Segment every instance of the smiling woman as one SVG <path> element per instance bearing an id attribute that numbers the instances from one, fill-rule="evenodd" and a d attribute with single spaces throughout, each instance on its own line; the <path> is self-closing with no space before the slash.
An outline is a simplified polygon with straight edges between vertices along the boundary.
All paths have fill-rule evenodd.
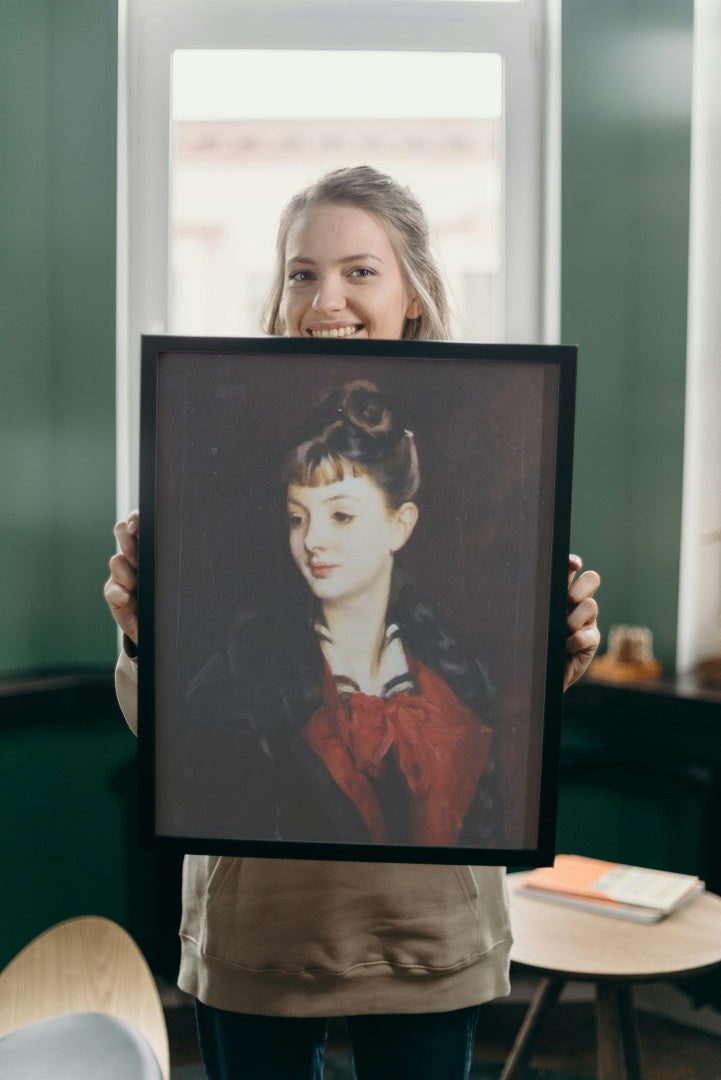
<path id="1" fill-rule="evenodd" d="M 424 339 L 448 340 L 451 336 L 450 313 L 444 283 L 430 249 L 429 229 L 424 210 L 414 194 L 374 168 L 363 166 L 335 170 L 299 193 L 286 205 L 278 229 L 274 281 L 266 307 L 264 326 L 268 333 L 295 336 L 317 336 Z"/>
<path id="2" fill-rule="evenodd" d="M 286 279 L 281 314 L 290 336 L 355 337 L 373 337 L 395 339 L 401 337 L 406 320 L 416 318 L 420 312 L 419 303 L 404 280 L 396 256 L 385 229 L 369 213 L 355 206 L 323 205 L 308 210 L 292 227 L 287 238 Z"/>
<path id="3" fill-rule="evenodd" d="M 465 484 L 469 451 L 463 435 L 486 432 L 478 416 L 490 417 L 487 380 L 470 395 L 435 365 L 408 368 L 415 346 L 398 342 L 396 364 L 387 343 L 316 343 L 255 342 L 247 377 L 234 361 L 231 383 L 208 378 L 229 357 L 203 357 L 194 391 L 184 377 L 176 387 L 185 406 L 152 411 L 177 432 L 179 414 L 204 428 L 198 475 L 217 477 L 216 462 L 232 483 L 224 529 L 217 486 L 193 482 L 192 525 L 155 546 L 153 531 L 142 533 L 151 559 L 139 561 L 137 513 L 115 527 L 121 550 L 111 561 L 105 596 L 120 627 L 138 644 L 137 568 L 157 565 L 176 600 L 190 584 L 201 602 L 185 606 L 196 641 L 203 606 L 217 627 L 237 576 L 243 577 L 239 616 L 201 673 L 188 681 L 177 647 L 183 616 L 142 637 L 145 649 L 165 650 L 168 695 L 154 693 L 152 666 L 140 679 L 141 705 L 164 700 L 155 761 L 171 760 L 161 795 L 166 833 L 195 853 L 184 860 L 181 987 L 196 998 L 201 1048 L 208 1075 L 320 1076 L 329 1014 L 350 1016 L 358 1080 L 436 1080 L 468 1076 L 478 1004 L 508 992 L 509 925 L 503 878 L 494 856 L 505 856 L 490 708 L 492 695 L 475 653 L 488 651 L 474 633 L 459 650 L 438 620 L 445 603 L 423 603 L 396 571 L 396 558 L 411 545 L 419 474 L 413 423 L 366 378 L 384 382 L 418 421 L 417 431 L 436 430 L 440 447 L 461 432 L 450 456 L 426 454 L 430 490 L 454 493 L 449 478 Z M 269 323 L 271 333 L 307 334 L 308 328 L 421 338 L 446 337 L 444 289 L 427 244 L 427 226 L 417 200 L 388 177 L 363 167 L 326 178 L 293 201 L 282 225 Z M 579 678 L 597 647 L 595 575 L 576 577 L 577 559 L 569 564 L 566 682 Z M 389 265 L 374 237 L 350 243 L 328 229 L 328 251 L 303 245 L 289 254 L 308 260 L 287 271 L 287 235 L 296 224 L 295 242 L 322 206 L 327 221 L 352 221 L 337 209 L 357 208 L 352 225 L 381 225 L 396 257 Z M 492 503 L 445 580 L 464 592 L 488 570 L 479 554 L 489 538 L 485 516 L 502 523 L 503 509 Z M 514 588 L 509 602 L 487 612 L 494 636 L 503 617 L 514 629 L 513 655 L 534 625 L 524 589 Z M 129 648 L 118 661 L 118 690 L 128 721 L 135 724 L 139 663 Z M 186 497 L 189 474 L 172 438 L 157 441 L 180 483 L 158 486 L 160 501 Z M 321 402 L 288 450 L 287 432 L 327 385 L 329 353 L 342 347 L 332 381 L 344 384 Z M 268 491 L 290 498 L 291 561 L 287 533 L 282 551 L 288 574 L 273 556 L 273 536 L 284 536 Z M 251 851 L 294 850 L 297 859 L 218 856 L 232 837 L 264 841 Z M 531 470 L 504 428 L 505 464 L 534 474 L 535 496 L 557 477 L 553 469 Z M 512 407 L 505 415 L 527 433 L 526 414 L 496 363 L 489 364 L 492 385 Z M 421 844 L 444 863 L 464 846 L 488 866 L 417 866 Z M 501 528 L 498 539 L 517 585 L 527 561 Z M 231 545 L 231 576 L 218 576 L 211 549 L 220 536 Z M 291 297 L 306 279 L 311 297 L 289 326 Z M 494 455 L 475 439 L 475 476 L 485 475 Z M 204 391 L 220 389 L 219 412 L 198 407 Z M 545 401 L 546 364 L 536 367 L 535 401 Z M 369 519 L 378 527 L 365 545 L 351 539 Z M 319 353 L 316 381 L 296 358 Z M 527 486 L 501 483 L 529 509 Z M 526 802 L 527 786 L 518 780 L 503 791 Z M 243 453 L 221 453 L 224 441 L 237 434 Z M 539 535 L 533 526 L 521 531 L 530 540 L 536 567 Z M 448 552 L 438 545 L 423 588 Z M 446 503 L 437 520 L 457 522 L 457 507 Z M 426 347 L 434 358 L 449 360 L 446 344 Z M 320 267 L 320 283 L 335 282 L 327 296 L 312 280 Z M 285 353 L 273 370 L 266 353 Z M 214 648 L 201 633 L 203 656 Z"/>

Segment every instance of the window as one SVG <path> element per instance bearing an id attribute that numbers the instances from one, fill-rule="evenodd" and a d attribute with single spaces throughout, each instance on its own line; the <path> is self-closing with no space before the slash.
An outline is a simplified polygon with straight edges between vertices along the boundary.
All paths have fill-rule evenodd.
<path id="1" fill-rule="evenodd" d="M 169 328 L 172 333 L 257 334 L 262 301 L 271 278 L 276 223 L 288 197 L 327 170 L 368 162 L 411 186 L 421 199 L 431 222 L 436 250 L 447 275 L 458 318 L 457 338 L 492 341 L 503 337 L 502 280 L 502 121 L 503 75 L 501 58 L 496 54 L 290 50 L 182 50 L 174 54 L 172 85 L 173 135 L 171 153 Z M 258 85 L 267 87 L 261 102 L 256 101 Z"/>
<path id="2" fill-rule="evenodd" d="M 280 209 L 293 192 L 332 167 L 366 161 L 411 184 L 426 206 L 458 314 L 458 336 L 468 339 L 534 341 L 556 338 L 555 274 L 547 271 L 557 247 L 553 229 L 544 231 L 544 176 L 553 158 L 544 156 L 549 82 L 545 66 L 556 0 L 363 0 L 306 0 L 300 5 L 282 0 L 126 0 L 120 6 L 118 346 L 118 503 L 121 514 L 136 500 L 140 334 L 144 332 L 258 334 L 258 313 L 268 286 L 274 230 Z"/>

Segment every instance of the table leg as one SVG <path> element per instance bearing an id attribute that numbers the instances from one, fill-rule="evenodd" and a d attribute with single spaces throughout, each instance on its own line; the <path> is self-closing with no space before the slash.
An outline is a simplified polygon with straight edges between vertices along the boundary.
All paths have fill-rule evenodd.
<path id="1" fill-rule="evenodd" d="M 597 996 L 597 1009 L 596 1014 L 599 1080 L 642 1080 L 637 1022 L 633 1006 L 631 985 L 627 983 L 598 983 L 596 988 Z"/>
<path id="2" fill-rule="evenodd" d="M 540 981 L 501 1074 L 500 1080 L 520 1080 L 529 1064 L 538 1030 L 543 1019 L 557 1001 L 566 979 L 555 977 L 547 977 Z"/>

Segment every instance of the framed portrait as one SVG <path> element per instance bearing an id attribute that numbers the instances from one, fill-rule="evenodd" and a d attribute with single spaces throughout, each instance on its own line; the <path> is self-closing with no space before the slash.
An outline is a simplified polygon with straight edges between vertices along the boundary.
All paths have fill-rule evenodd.
<path id="1" fill-rule="evenodd" d="M 402 862 L 543 865 L 553 861 L 565 645 L 576 356 L 575 347 L 283 338 L 232 339 L 145 336 L 142 355 L 139 590 L 139 731 L 142 846 L 212 854 Z"/>

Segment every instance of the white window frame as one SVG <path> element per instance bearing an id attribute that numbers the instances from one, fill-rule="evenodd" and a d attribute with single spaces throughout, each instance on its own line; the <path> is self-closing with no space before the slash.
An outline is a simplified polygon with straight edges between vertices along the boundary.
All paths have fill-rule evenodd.
<path id="1" fill-rule="evenodd" d="M 168 309 L 171 64 L 175 49 L 333 49 L 498 52 L 504 59 L 505 172 L 504 229 L 505 251 L 505 341 L 557 341 L 559 321 L 560 241 L 560 0 L 472 0 L 157 0 L 119 0 L 117 351 L 117 414 L 118 512 L 122 517 L 137 501 L 139 426 L 139 358 L 141 333 L 166 333 Z"/>
<path id="2" fill-rule="evenodd" d="M 721 179 L 721 152 L 718 135 L 721 113 L 718 90 L 718 73 L 721 56 L 721 0 L 695 0 L 694 11 L 688 312 L 683 490 L 676 663 L 677 674 L 689 674 L 701 660 L 718 655 L 721 650 L 721 462 L 721 432 L 718 415 L 721 402 L 721 367 L 718 349 L 721 325 L 718 291 L 721 284 L 721 256 L 718 243 L 721 215 L 718 199 L 718 184 Z"/>

